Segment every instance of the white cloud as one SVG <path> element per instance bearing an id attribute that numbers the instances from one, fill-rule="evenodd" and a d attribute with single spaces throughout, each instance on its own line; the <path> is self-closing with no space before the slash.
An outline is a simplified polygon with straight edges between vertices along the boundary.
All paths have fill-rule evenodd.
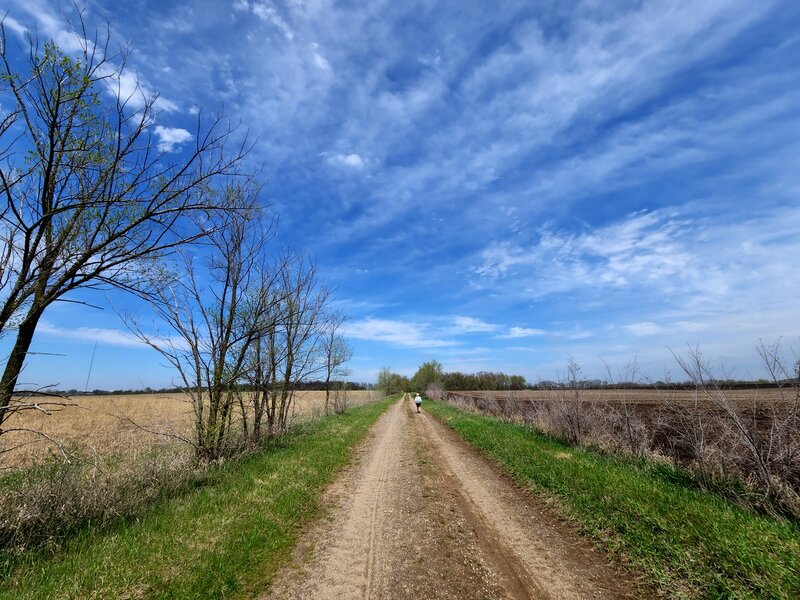
<path id="1" fill-rule="evenodd" d="M 603 11 L 603 19 L 597 19 L 591 3 L 577 3 L 565 12 L 568 19 L 563 36 L 546 36 L 535 18 L 513 24 L 508 43 L 499 45 L 489 56 L 477 56 L 460 42 L 470 38 L 472 25 L 467 19 L 485 23 L 487 29 L 503 21 L 502 11 L 465 10 L 463 15 L 449 15 L 450 28 L 460 34 L 437 40 L 440 61 L 421 72 L 415 80 L 388 87 L 386 72 L 401 61 L 392 47 L 396 33 L 389 24 L 376 30 L 382 35 L 369 40 L 368 50 L 334 33 L 325 45 L 360 58 L 369 51 L 365 66 L 340 74 L 349 86 L 340 136 L 358 143 L 370 156 L 385 157 L 415 138 L 418 158 L 410 164 L 384 173 L 375 200 L 361 220 L 341 224 L 348 232 L 385 223 L 428 205 L 430 197 L 445 202 L 466 193 L 484 190 L 510 171 L 531 162 L 525 157 L 546 155 L 552 143 L 569 144 L 577 132 L 592 131 L 593 124 L 613 118 L 636 104 L 663 91 L 667 78 L 712 55 L 760 16 L 766 8 L 739 0 L 689 4 L 680 1 L 646 4 L 637 8 Z M 535 162 L 529 165 L 531 194 L 511 192 L 538 210 L 547 206 L 549 198 L 571 203 L 577 194 L 569 194 L 569 188 L 593 191 L 606 175 L 624 170 L 655 153 L 654 159 L 674 157 L 670 165 L 693 156 L 691 148 L 679 148 L 693 132 L 676 120 L 671 131 L 652 131 L 652 137 L 639 143 L 635 127 L 597 160 L 594 148 L 572 166 L 573 154 L 538 169 Z M 368 22 L 380 8 L 349 13 L 331 11 L 316 15 L 321 18 Z M 449 118 L 431 135 L 413 137 L 427 131 L 423 123 L 446 110 Z M 486 205 L 476 209 L 481 220 Z"/>
<path id="2" fill-rule="evenodd" d="M 775 310 L 776 306 L 796 306 L 796 295 L 790 290 L 800 282 L 791 258 L 800 252 L 800 241 L 787 232 L 800 230 L 800 210 L 792 207 L 777 208 L 746 219 L 726 222 L 718 215 L 689 214 L 690 206 L 686 208 L 634 213 L 619 222 L 578 233 L 542 229 L 537 243 L 528 247 L 502 242 L 490 244 L 480 255 L 481 263 L 472 269 L 479 277 L 476 286 L 530 298 L 542 298 L 556 294 L 575 294 L 603 305 L 603 294 L 625 290 L 627 295 L 635 294 L 634 310 L 650 301 L 677 313 L 668 320 L 678 329 L 689 332 L 701 330 L 709 314 L 746 306 L 753 311 Z"/>
<path id="3" fill-rule="evenodd" d="M 706 323 L 699 322 L 693 321 L 677 321 L 671 325 L 675 330 L 689 332 L 695 332 L 706 331 L 710 326 Z"/>
<path id="4" fill-rule="evenodd" d="M 566 339 L 574 341 L 586 339 L 591 337 L 595 334 L 589 331 L 574 331 L 576 332 L 562 334 Z"/>
<path id="5" fill-rule="evenodd" d="M 535 254 L 526 251 L 519 246 L 509 242 L 504 241 L 500 242 L 494 242 L 481 252 L 481 265 L 474 268 L 474 272 L 479 275 L 486 277 L 497 277 L 505 275 L 511 268 L 515 266 L 535 263 L 537 258 Z"/>
<path id="6" fill-rule="evenodd" d="M 156 125 L 154 132 L 159 139 L 158 146 L 159 151 L 164 152 L 172 152 L 176 150 L 178 146 L 193 139 L 193 135 L 187 130 L 180 128 L 170 128 Z"/>
<path id="7" fill-rule="evenodd" d="M 42 322 L 37 328 L 37 334 L 43 334 L 57 337 L 68 340 L 77 341 L 94 342 L 105 345 L 140 348 L 146 348 L 147 346 L 131 334 L 120 330 L 103 328 L 85 327 L 66 328 L 57 326 L 47 322 Z"/>
<path id="8" fill-rule="evenodd" d="M 312 47 L 312 51 L 314 63 L 321 69 L 325 71 L 330 71 L 331 67 L 328 61 L 321 53 L 319 44 L 313 42 Z"/>
<path id="9" fill-rule="evenodd" d="M 453 329 L 454 333 L 476 333 L 497 331 L 498 326 L 472 317 L 456 316 L 453 319 Z"/>
<path id="10" fill-rule="evenodd" d="M 352 168 L 359 169 L 365 166 L 366 162 L 360 155 L 353 153 L 345 155 L 343 154 L 338 154 L 330 157 L 329 162 L 334 165 Z"/>
<path id="11" fill-rule="evenodd" d="M 157 112 L 174 112 L 179 108 L 175 102 L 161 96 L 157 96 L 146 84 L 141 81 L 139 74 L 127 68 L 121 71 L 117 66 L 107 62 L 101 70 L 101 75 L 105 76 L 104 82 L 108 91 L 111 95 L 135 109 L 140 109 L 150 102 Z"/>
<path id="12" fill-rule="evenodd" d="M 363 320 L 345 323 L 343 327 L 344 335 L 355 339 L 384 342 L 395 345 L 414 348 L 437 348 L 455 345 L 450 341 L 428 337 L 426 325 L 416 323 L 374 318 L 368 318 Z"/>
<path id="13" fill-rule="evenodd" d="M 660 333 L 665 330 L 661 326 L 650 322 L 640 322 L 622 326 L 625 330 L 638 337 L 645 336 L 651 336 Z"/>
<path id="14" fill-rule="evenodd" d="M 52 11 L 49 4 L 40 0 L 27 0 L 17 3 L 19 10 L 26 13 L 36 22 L 37 32 L 41 32 L 46 37 L 52 38 L 63 53 L 79 58 L 85 51 L 98 53 L 94 60 L 106 59 L 110 61 L 102 65 L 99 74 L 106 78 L 104 82 L 109 93 L 137 109 L 142 107 L 146 101 L 155 98 L 154 107 L 159 111 L 169 112 L 177 110 L 177 105 L 172 101 L 156 95 L 136 72 L 130 66 L 121 72 L 118 65 L 112 64 L 113 57 L 103 56 L 103 48 L 95 46 L 93 41 L 82 36 L 80 29 L 75 29 L 63 18 Z M 21 34 L 27 31 L 24 25 L 9 15 L 6 15 L 4 23 L 16 32 Z M 75 14 L 67 14 L 68 19 L 78 20 Z"/>
<path id="15" fill-rule="evenodd" d="M 545 330 L 515 326 L 510 328 L 508 332 L 499 336 L 501 338 L 521 338 L 545 335 L 548 333 Z"/>
<path id="16" fill-rule="evenodd" d="M 249 6 L 250 10 L 258 17 L 262 20 L 272 25 L 282 32 L 288 41 L 292 41 L 295 35 L 293 30 L 270 2 L 264 2 L 254 1 Z"/>

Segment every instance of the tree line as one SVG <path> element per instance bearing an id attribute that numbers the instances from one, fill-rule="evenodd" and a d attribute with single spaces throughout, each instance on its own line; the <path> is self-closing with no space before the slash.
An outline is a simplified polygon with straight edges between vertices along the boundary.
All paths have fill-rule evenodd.
<path id="1" fill-rule="evenodd" d="M 535 383 L 529 383 L 522 375 L 510 375 L 502 372 L 482 371 L 475 373 L 445 372 L 437 360 L 423 362 L 411 378 L 393 372 L 386 366 L 379 372 L 376 387 L 389 393 L 396 393 L 410 390 L 424 392 L 430 389 L 437 391 L 511 391 L 531 389 L 548 390 L 570 389 L 577 386 L 581 389 L 629 389 L 670 390 L 693 389 L 697 386 L 692 380 L 662 382 L 664 381 L 646 382 L 639 380 L 613 380 L 577 378 L 572 373 L 567 379 L 557 380 L 540 380 Z M 721 378 L 716 382 L 727 389 L 779 388 L 793 383 L 791 379 L 770 381 L 765 379 L 752 381 Z"/>
<path id="2" fill-rule="evenodd" d="M 45 396 L 55 393 L 66 396 L 88 395 L 103 396 L 135 395 L 154 394 L 161 395 L 186 393 L 186 388 L 173 386 L 158 388 L 147 387 L 135 389 L 106 389 L 96 388 L 89 390 L 81 390 L 74 388 L 59 390 L 50 390 Z M 363 391 L 375 389 L 375 384 L 355 381 L 336 379 L 327 383 L 334 388 L 345 388 L 352 391 Z M 317 379 L 297 382 L 296 391 L 324 391 L 328 389 L 324 380 Z M 237 386 L 240 391 L 245 392 L 253 391 L 249 385 L 244 383 Z M 32 397 L 39 395 L 34 390 L 27 393 Z"/>

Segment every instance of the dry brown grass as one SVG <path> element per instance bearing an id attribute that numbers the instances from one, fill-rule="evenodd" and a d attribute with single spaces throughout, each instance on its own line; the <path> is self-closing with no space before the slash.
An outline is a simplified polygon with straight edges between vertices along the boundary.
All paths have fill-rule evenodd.
<path id="1" fill-rule="evenodd" d="M 27 411 L 10 417 L 5 428 L 22 427 L 40 431 L 82 455 L 93 454 L 133 457 L 147 452 L 158 446 L 173 445 L 178 452 L 190 452 L 191 448 L 174 438 L 145 431 L 149 430 L 191 438 L 192 410 L 186 396 L 180 393 L 168 394 L 141 394 L 94 396 L 74 396 L 68 401 L 75 404 L 49 416 L 35 411 Z M 0 471 L 33 465 L 58 449 L 45 439 L 30 433 L 10 432 L 0 437 L 0 448 L 9 448 L 26 444 L 10 452 L 0 455 Z M 295 397 L 293 419 L 298 420 L 320 416 L 324 411 L 324 391 L 297 392 Z M 376 400 L 379 392 L 367 391 L 347 391 L 349 404 L 353 406 Z"/>

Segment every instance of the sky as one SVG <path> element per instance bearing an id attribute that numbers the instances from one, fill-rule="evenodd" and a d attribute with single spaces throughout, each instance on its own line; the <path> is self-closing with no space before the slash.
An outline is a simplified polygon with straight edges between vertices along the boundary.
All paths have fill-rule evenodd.
<path id="1" fill-rule="evenodd" d="M 423 2 L 296 0 L 103 1 L 85 3 L 88 29 L 110 27 L 112 42 L 129 47 L 128 71 L 146 91 L 159 94 L 158 139 L 162 148 L 178 153 L 191 142 L 196 115 L 221 110 L 257 140 L 249 160 L 264 182 L 263 199 L 279 222 L 277 243 L 291 243 L 315 257 L 322 277 L 333 288 L 336 306 L 349 315 L 344 330 L 354 348 L 351 379 L 370 382 L 382 366 L 410 376 L 423 361 L 437 359 L 447 371 L 501 370 L 535 380 L 558 378 L 572 358 L 587 377 L 614 378 L 633 360 L 649 379 L 682 378 L 674 356 L 697 346 L 713 365 L 740 379 L 764 376 L 755 346 L 780 340 L 791 361 L 800 351 L 800 2 L 736 0 Z M 21 381 L 25 384 L 115 389 L 168 386 L 175 378 L 155 353 L 132 340 L 116 313 L 131 299 L 99 292 L 90 298 L 100 309 L 60 303 L 46 313 Z M 19 41 L 28 29 L 75 50 L 62 4 L 48 0 L 6 0 L 6 30 Z"/>

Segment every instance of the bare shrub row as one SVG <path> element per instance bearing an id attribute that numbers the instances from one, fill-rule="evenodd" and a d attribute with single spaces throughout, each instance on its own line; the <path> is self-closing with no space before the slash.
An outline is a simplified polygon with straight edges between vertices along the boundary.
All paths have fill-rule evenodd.
<path id="1" fill-rule="evenodd" d="M 780 355 L 778 345 L 762 345 L 758 350 L 773 380 L 773 386 L 768 393 L 759 389 L 743 391 L 728 389 L 712 376 L 708 363 L 699 351 L 693 350 L 685 357 L 675 357 L 693 385 L 690 391 L 678 391 L 668 386 L 647 392 L 654 396 L 648 400 L 622 389 L 587 390 L 582 379 L 580 367 L 574 362 L 568 363 L 564 380 L 527 393 L 498 392 L 492 393 L 449 392 L 439 389 L 429 390 L 431 396 L 445 399 L 454 405 L 522 423 L 574 445 L 583 445 L 624 455 L 664 459 L 689 469 L 702 487 L 719 491 L 739 502 L 766 512 L 781 514 L 795 518 L 800 518 L 800 371 L 796 363 L 790 370 Z"/>

